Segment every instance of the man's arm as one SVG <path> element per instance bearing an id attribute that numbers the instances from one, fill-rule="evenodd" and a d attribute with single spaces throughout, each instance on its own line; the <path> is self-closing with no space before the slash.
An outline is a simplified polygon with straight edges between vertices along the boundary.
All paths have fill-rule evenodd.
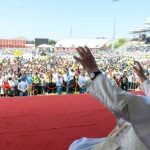
<path id="1" fill-rule="evenodd" d="M 94 79 L 91 84 L 88 88 L 88 91 L 101 102 L 107 106 L 111 111 L 115 112 L 115 113 L 117 116 L 118 117 L 124 116 L 127 111 L 128 110 L 124 111 L 124 109 L 132 100 L 139 99 L 144 102 L 148 101 L 147 100 L 147 98 L 139 96 L 132 95 L 132 94 L 125 91 L 115 85 L 112 84 L 108 78 L 101 74 Z M 90 49 L 86 47 L 85 48 L 79 47 L 77 50 L 78 54 L 79 52 L 80 57 L 78 57 L 74 56 L 75 60 L 77 60 L 89 74 L 93 72 L 98 70 L 98 68 L 94 58 L 90 51 Z"/>
<path id="2" fill-rule="evenodd" d="M 113 84 L 112 83 L 107 77 L 101 74 L 94 79 L 89 87 L 87 87 L 87 91 L 95 97 L 102 103 L 108 107 L 111 111 L 115 112 L 115 113 L 118 117 L 122 115 L 121 114 L 123 110 L 128 103 L 129 100 L 133 95 L 127 92 L 122 90 L 122 89 L 117 86 Z"/>

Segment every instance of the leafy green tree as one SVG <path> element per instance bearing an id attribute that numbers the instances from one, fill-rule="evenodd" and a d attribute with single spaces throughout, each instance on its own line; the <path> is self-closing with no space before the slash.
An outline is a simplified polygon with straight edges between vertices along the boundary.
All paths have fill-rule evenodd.
<path id="1" fill-rule="evenodd" d="M 116 49 L 124 45 L 127 41 L 126 39 L 122 38 L 120 39 L 118 39 L 115 43 L 114 49 L 115 48 Z"/>
<path id="2" fill-rule="evenodd" d="M 49 45 L 51 45 L 55 46 L 56 42 L 55 40 L 51 39 L 49 39 Z"/>

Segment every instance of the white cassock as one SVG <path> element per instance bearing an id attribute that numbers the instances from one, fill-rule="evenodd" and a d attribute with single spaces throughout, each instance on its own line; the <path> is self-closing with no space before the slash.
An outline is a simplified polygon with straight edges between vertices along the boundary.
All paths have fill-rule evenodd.
<path id="1" fill-rule="evenodd" d="M 117 125 L 113 131 L 105 138 L 85 138 L 85 137 L 75 141 L 70 145 L 69 150 L 146 150 L 150 149 L 150 81 L 148 80 L 144 81 L 142 85 L 142 89 L 143 89 L 146 95 L 147 96 L 141 96 L 133 95 L 125 91 L 124 91 L 115 85 L 112 84 L 108 79 L 108 78 L 101 74 L 94 79 L 88 87 L 88 91 L 102 103 L 107 106 L 108 109 L 114 113 L 114 114 L 117 118 Z"/>

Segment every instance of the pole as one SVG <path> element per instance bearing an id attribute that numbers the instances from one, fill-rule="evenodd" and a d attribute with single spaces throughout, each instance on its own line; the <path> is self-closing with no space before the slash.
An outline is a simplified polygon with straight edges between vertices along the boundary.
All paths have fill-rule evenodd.
<path id="1" fill-rule="evenodd" d="M 114 51 L 115 42 L 116 36 L 116 20 L 114 16 L 113 25 L 113 30 L 112 43 L 112 51 Z"/>
<path id="2" fill-rule="evenodd" d="M 114 51 L 115 42 L 116 38 L 116 14 L 115 9 L 116 11 L 115 7 L 115 3 L 121 0 L 112 0 L 112 3 L 114 3 L 113 12 L 114 12 L 113 23 L 113 30 L 112 41 L 112 45 L 111 50 Z"/>

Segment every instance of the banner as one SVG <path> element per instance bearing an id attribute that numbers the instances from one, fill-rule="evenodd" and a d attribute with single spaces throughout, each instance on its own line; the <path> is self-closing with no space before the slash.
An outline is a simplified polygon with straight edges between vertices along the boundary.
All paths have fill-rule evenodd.
<path id="1" fill-rule="evenodd" d="M 17 57 L 22 57 L 23 55 L 23 54 L 22 50 L 14 50 L 14 56 Z"/>

